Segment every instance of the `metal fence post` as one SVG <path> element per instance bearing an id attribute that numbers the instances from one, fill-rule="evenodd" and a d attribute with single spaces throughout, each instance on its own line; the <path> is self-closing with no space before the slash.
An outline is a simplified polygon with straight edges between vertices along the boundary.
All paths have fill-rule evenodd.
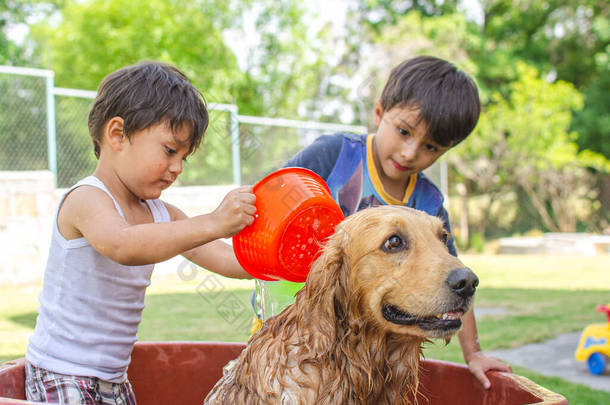
<path id="1" fill-rule="evenodd" d="M 239 124 L 238 113 L 238 109 L 235 105 L 230 111 L 230 130 L 231 134 L 232 156 L 233 178 L 233 183 L 239 186 L 241 185 L 241 175 L 240 140 Z"/>
<path id="2" fill-rule="evenodd" d="M 50 71 L 50 74 L 46 76 L 45 80 L 46 84 L 46 96 L 47 118 L 47 137 L 48 163 L 49 169 L 53 174 L 55 178 L 55 182 L 57 185 L 57 164 L 56 141 L 55 108 L 54 81 L 54 72 Z"/>

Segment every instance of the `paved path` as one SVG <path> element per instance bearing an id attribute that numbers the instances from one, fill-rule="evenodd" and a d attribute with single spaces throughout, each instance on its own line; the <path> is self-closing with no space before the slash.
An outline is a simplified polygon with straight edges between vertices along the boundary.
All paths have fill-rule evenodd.
<path id="1" fill-rule="evenodd" d="M 526 345 L 518 348 L 506 350 L 489 351 L 489 354 L 500 358 L 514 365 L 522 366 L 547 376 L 559 377 L 571 382 L 583 384 L 597 390 L 610 391 L 610 370 L 606 370 L 604 374 L 596 376 L 589 373 L 587 366 L 584 362 L 579 362 L 574 359 L 574 353 L 577 347 L 580 336 L 580 332 L 561 335 L 545 342 Z"/>

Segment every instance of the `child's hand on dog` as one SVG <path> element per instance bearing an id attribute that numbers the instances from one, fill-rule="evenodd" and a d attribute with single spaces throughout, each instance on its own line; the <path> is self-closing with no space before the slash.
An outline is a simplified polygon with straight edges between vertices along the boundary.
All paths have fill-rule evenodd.
<path id="1" fill-rule="evenodd" d="M 212 214 L 215 221 L 218 225 L 218 229 L 220 233 L 220 238 L 230 237 L 238 233 L 245 227 L 253 223 L 256 210 L 255 204 L 256 198 L 253 192 L 252 186 L 242 186 L 231 191 L 226 195 L 220 204 Z"/>

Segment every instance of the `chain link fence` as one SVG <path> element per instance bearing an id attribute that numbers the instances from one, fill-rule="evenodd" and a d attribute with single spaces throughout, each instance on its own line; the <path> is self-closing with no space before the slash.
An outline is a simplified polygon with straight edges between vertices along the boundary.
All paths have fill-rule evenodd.
<path id="1" fill-rule="evenodd" d="M 252 184 L 265 175 L 281 167 L 300 150 L 314 141 L 319 135 L 341 132 L 365 133 L 367 128 L 360 126 L 355 126 L 327 123 L 295 121 L 280 119 L 276 119 L 261 117 L 243 116 L 238 116 L 240 132 L 240 147 L 242 174 L 245 183 Z"/>
<path id="2" fill-rule="evenodd" d="M 97 162 L 87 128 L 88 113 L 95 95 L 94 91 L 58 88 L 53 86 L 53 72 L 41 70 L 0 66 L 0 171 L 40 170 L 49 169 L 56 175 L 57 188 L 68 187 L 94 171 Z M 324 133 L 345 132 L 366 133 L 366 127 L 239 115 L 236 105 L 216 104 L 209 102 L 210 124 L 199 150 L 187 159 L 177 185 L 253 184 L 265 175 L 280 167 L 298 151 Z M 446 166 L 442 163 L 432 166 L 427 172 L 446 194 Z"/>
<path id="3" fill-rule="evenodd" d="M 93 172 L 97 163 L 87 128 L 88 114 L 96 92 L 53 87 L 53 72 L 41 70 L 0 66 L 0 170 L 7 171 L 50 169 L 56 175 L 57 187 L 67 187 Z M 238 115 L 237 106 L 209 103 L 210 124 L 199 150 L 187 159 L 177 185 L 251 184 L 266 174 L 278 168 L 301 148 L 323 133 L 341 131 L 364 132 L 363 127 L 245 116 Z"/>
<path id="4" fill-rule="evenodd" d="M 65 92 L 65 94 L 55 94 L 56 151 L 57 157 L 57 187 L 68 187 L 85 177 L 93 173 L 97 163 L 93 150 L 92 142 L 89 136 L 87 123 L 89 110 L 91 106 L 94 93 L 87 97 L 75 95 Z"/>
<path id="5" fill-rule="evenodd" d="M 46 93 L 46 77 L 5 74 L 0 74 L 0 170 L 43 170 L 48 168 Z"/>

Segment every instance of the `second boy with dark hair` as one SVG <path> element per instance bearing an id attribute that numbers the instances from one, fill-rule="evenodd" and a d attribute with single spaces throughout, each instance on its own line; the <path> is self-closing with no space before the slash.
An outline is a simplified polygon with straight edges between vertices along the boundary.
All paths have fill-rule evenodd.
<path id="1" fill-rule="evenodd" d="M 285 166 L 305 167 L 317 173 L 327 182 L 333 197 L 346 216 L 369 207 L 383 205 L 402 205 L 424 211 L 443 220 L 445 228 L 450 232 L 448 215 L 443 205 L 443 195 L 423 171 L 430 166 L 447 151 L 467 137 L 475 127 L 480 113 L 480 105 L 477 87 L 470 77 L 447 61 L 429 56 L 421 56 L 403 62 L 393 69 L 381 95 L 374 108 L 374 119 L 378 128 L 376 134 L 365 135 L 339 134 L 322 136 L 287 162 Z M 474 315 L 471 311 L 463 316 L 463 326 L 458 334 L 465 360 L 471 371 L 487 389 L 490 385 L 484 371 L 491 370 L 510 371 L 510 367 L 498 359 L 484 355 L 479 345 Z M 451 236 L 446 245 L 451 254 L 458 255 Z"/>

